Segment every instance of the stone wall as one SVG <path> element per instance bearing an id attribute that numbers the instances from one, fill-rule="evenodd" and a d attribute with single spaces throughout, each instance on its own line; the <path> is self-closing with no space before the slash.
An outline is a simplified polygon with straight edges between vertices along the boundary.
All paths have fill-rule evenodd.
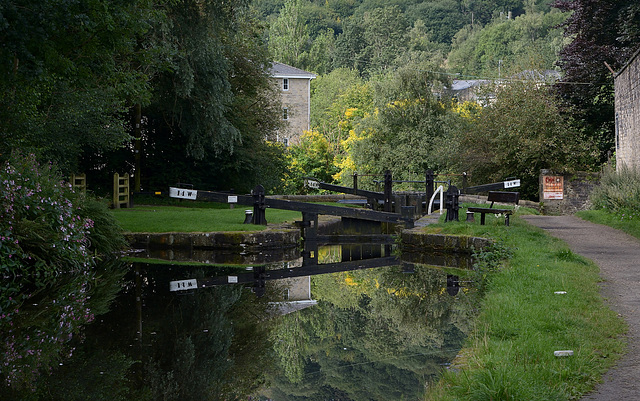
<path id="1" fill-rule="evenodd" d="M 557 215 L 568 214 L 572 214 L 578 211 L 589 209 L 591 207 L 590 196 L 593 188 L 599 184 L 600 177 L 598 173 L 579 172 L 571 174 L 557 174 L 550 170 L 542 170 L 539 183 L 540 187 L 540 193 L 541 211 L 545 214 Z M 555 187 L 547 182 L 545 185 L 545 180 L 561 183 L 562 184 Z M 560 182 L 556 180 L 560 178 Z"/>
<path id="2" fill-rule="evenodd" d="M 616 134 L 616 157 L 618 169 L 624 165 L 631 168 L 640 168 L 640 51 L 638 51 L 620 71 L 615 75 L 615 112 Z"/>

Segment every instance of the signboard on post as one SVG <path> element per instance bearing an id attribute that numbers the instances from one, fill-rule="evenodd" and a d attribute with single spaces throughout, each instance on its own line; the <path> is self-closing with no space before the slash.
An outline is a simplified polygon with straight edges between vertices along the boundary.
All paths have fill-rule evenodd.
<path id="1" fill-rule="evenodd" d="M 542 176 L 543 182 L 543 199 L 552 200 L 562 200 L 564 197 L 563 189 L 564 185 L 563 180 L 563 176 Z"/>

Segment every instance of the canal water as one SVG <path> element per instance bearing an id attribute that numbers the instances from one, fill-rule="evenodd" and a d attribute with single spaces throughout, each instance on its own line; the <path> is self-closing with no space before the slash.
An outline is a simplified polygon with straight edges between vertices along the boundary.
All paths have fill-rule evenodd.
<path id="1" fill-rule="evenodd" d="M 296 258 L 265 265 L 217 266 L 108 261 L 95 276 L 88 278 L 58 278 L 43 288 L 32 304 L 25 307 L 3 335 L 5 385 L 0 392 L 0 399 L 105 400 L 420 400 L 426 389 L 455 358 L 469 332 L 480 298 L 470 271 L 410 263 L 397 258 L 391 244 L 356 244 L 312 247 Z M 187 290 L 170 291 L 174 282 L 195 279 L 198 285 Z"/>

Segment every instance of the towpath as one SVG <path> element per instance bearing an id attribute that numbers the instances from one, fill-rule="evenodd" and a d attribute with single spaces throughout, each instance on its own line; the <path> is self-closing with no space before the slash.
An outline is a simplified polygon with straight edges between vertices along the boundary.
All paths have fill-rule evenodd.
<path id="1" fill-rule="evenodd" d="M 585 221 L 573 216 L 522 216 L 526 221 L 545 230 L 550 234 L 565 241 L 573 252 L 593 260 L 600 268 L 600 273 L 604 281 L 601 287 L 601 292 L 612 309 L 621 315 L 629 325 L 628 340 L 628 351 L 622 358 L 617 365 L 604 375 L 602 383 L 596 387 L 595 391 L 582 398 L 583 401 L 626 400 L 640 400 L 640 241 L 618 230 Z"/>

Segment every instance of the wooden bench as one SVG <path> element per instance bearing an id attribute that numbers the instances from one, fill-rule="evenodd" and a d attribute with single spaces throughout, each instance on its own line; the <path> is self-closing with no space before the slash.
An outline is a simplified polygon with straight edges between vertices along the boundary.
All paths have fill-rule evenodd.
<path id="1" fill-rule="evenodd" d="M 519 204 L 519 192 L 490 191 L 489 192 L 488 199 L 491 203 L 490 208 L 482 207 L 469 207 L 467 210 L 474 213 L 481 213 L 481 225 L 485 225 L 485 214 L 505 214 L 505 225 L 509 227 L 509 218 L 513 211 L 512 209 L 503 209 L 493 208 L 494 202 Z"/>

